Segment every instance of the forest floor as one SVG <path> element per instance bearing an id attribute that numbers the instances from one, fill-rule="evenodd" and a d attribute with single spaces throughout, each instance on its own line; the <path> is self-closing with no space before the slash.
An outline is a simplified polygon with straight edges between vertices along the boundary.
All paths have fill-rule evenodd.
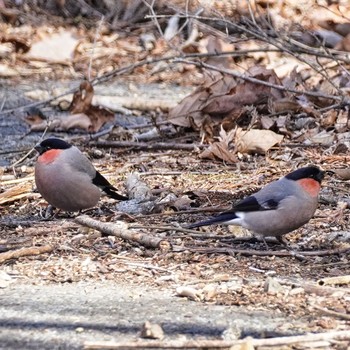
<path id="1" fill-rule="evenodd" d="M 271 348 L 270 340 L 275 339 L 278 349 L 307 348 L 348 349 L 349 343 L 345 333 L 350 331 L 349 242 L 348 174 L 327 175 L 322 185 L 319 207 L 310 222 L 286 236 L 288 248 L 277 243 L 249 240 L 252 234 L 242 229 L 214 226 L 197 231 L 185 229 L 186 224 L 200 220 L 228 208 L 234 202 L 303 165 L 314 164 L 325 170 L 347 170 L 348 154 L 341 151 L 346 144 L 340 136 L 329 143 L 304 142 L 304 134 L 312 140 L 317 131 L 328 137 L 345 133 L 348 129 L 326 129 L 325 117 L 314 110 L 298 110 L 300 120 L 313 119 L 297 130 L 282 118 L 272 128 L 285 138 L 283 142 L 269 147 L 265 152 L 232 151 L 228 145 L 238 141 L 218 131 L 217 116 L 208 112 L 213 119 L 198 115 L 192 120 L 190 108 L 197 102 L 194 90 L 207 78 L 200 68 L 189 68 L 188 62 L 168 66 L 164 61 L 152 68 L 145 64 L 132 69 L 129 74 L 112 80 L 98 81 L 94 87 L 94 103 L 115 111 L 114 120 L 105 122 L 103 113 L 93 115 L 105 125 L 91 133 L 96 124 L 85 125 L 85 119 L 74 120 L 76 128 L 63 123 L 56 129 L 53 122 L 76 114 L 67 107 L 78 90 L 91 56 L 83 52 L 86 41 L 92 46 L 96 28 L 85 31 L 74 65 L 47 60 L 29 61 L 18 54 L 19 66 L 11 67 L 11 59 L 5 60 L 8 75 L 13 68 L 12 76 L 2 77 L 0 92 L 4 98 L 0 122 L 1 137 L 0 248 L 0 349 L 53 349 L 144 348 L 144 341 L 154 342 L 154 348 L 201 348 L 228 348 L 228 343 L 240 349 Z M 139 185 L 148 187 L 152 209 L 131 204 L 134 211 L 103 196 L 98 207 L 84 214 L 59 213 L 53 218 L 43 220 L 47 204 L 36 190 L 34 180 L 35 153 L 31 148 L 43 138 L 52 135 L 63 138 L 76 145 L 89 156 L 96 168 L 123 193 L 127 192 L 130 174 L 137 173 Z M 127 64 L 134 53 L 136 62 L 146 58 L 137 40 L 140 33 L 136 29 L 131 38 L 122 31 L 119 43 L 114 32 L 106 34 L 97 45 L 92 71 L 106 77 L 111 70 Z M 123 238 L 121 234 L 108 234 L 102 229 L 88 228 L 87 218 L 92 218 L 99 227 L 104 223 L 123 223 L 125 232 L 136 233 L 145 239 Z M 242 108 L 241 128 L 267 124 L 259 107 L 254 111 Z M 166 118 L 179 104 L 184 114 L 173 124 Z M 141 331 L 147 321 L 155 325 L 150 331 L 152 340 L 141 339 Z M 25 107 L 34 103 L 48 117 L 49 125 L 38 116 L 38 111 Z M 166 46 L 163 40 L 157 40 L 153 50 L 164 53 Z M 262 119 L 260 125 L 250 120 L 242 121 L 247 115 Z M 51 101 L 48 100 L 69 90 L 72 93 Z M 181 104 L 186 95 L 191 97 L 186 104 Z M 344 117 L 338 114 L 333 123 Z M 158 324 L 165 334 L 159 335 Z M 76 31 L 67 25 L 66 31 Z M 299 335 L 304 339 L 290 338 Z"/>

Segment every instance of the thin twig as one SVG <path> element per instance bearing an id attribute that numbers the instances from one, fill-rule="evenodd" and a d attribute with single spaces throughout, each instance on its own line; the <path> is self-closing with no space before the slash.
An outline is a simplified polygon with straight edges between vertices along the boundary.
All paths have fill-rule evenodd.
<path id="1" fill-rule="evenodd" d="M 157 28 L 159 33 L 163 38 L 164 36 L 164 34 L 161 28 L 156 15 L 154 11 L 154 6 L 155 0 L 150 0 L 152 1 L 150 5 L 146 0 L 142 0 L 143 3 L 148 7 L 150 12 L 151 12 L 151 17 Z"/>
<path id="2" fill-rule="evenodd" d="M 326 315 L 336 317 L 345 320 L 350 320 L 350 314 L 341 313 L 339 312 L 335 312 L 335 311 L 324 308 L 321 307 L 316 305 L 312 305 L 313 308 L 317 310 L 322 312 L 322 313 Z"/>
<path id="3" fill-rule="evenodd" d="M 329 49 L 330 54 L 326 54 L 318 49 L 303 44 L 289 37 L 285 38 L 293 45 L 291 49 L 294 51 L 296 50 L 300 53 L 308 55 L 317 56 L 329 59 L 330 60 L 334 60 L 334 56 L 336 55 L 337 59 L 349 64 L 350 60 L 347 52 L 345 52 L 333 49 L 334 50 Z M 271 38 L 267 36 L 263 37 L 254 31 L 247 28 L 231 21 L 227 20 L 224 17 L 216 18 L 196 15 L 184 14 L 178 16 L 183 19 L 189 18 L 200 21 L 204 21 L 211 22 L 216 21 L 228 26 L 235 28 L 236 31 L 245 32 L 255 38 L 265 42 L 270 45 L 277 46 L 270 42 Z M 284 46 L 280 46 L 276 51 L 285 52 L 285 45 L 289 42 L 283 42 Z M 169 18 L 173 15 L 156 15 L 157 18 Z M 146 15 L 145 18 L 153 18 L 149 15 Z M 201 22 L 198 23 L 202 24 Z"/>
<path id="4" fill-rule="evenodd" d="M 91 72 L 93 57 L 97 42 L 97 40 L 99 37 L 99 36 L 104 19 L 104 15 L 102 15 L 97 28 L 96 31 L 92 48 L 90 56 L 88 70 L 87 74 L 88 78 L 88 81 L 91 81 Z"/>
<path id="5" fill-rule="evenodd" d="M 14 168 L 19 164 L 24 161 L 27 157 L 35 151 L 34 145 L 24 156 L 11 165 L 12 169 L 13 167 L 14 174 L 15 172 Z M 40 137 L 39 142 L 41 142 L 45 136 L 49 128 L 49 123 L 44 130 L 41 136 Z"/>
<path id="6" fill-rule="evenodd" d="M 251 82 L 252 83 L 262 85 L 269 87 L 274 88 L 281 91 L 286 91 L 298 94 L 299 95 L 303 95 L 334 100 L 338 101 L 342 101 L 344 97 L 340 97 L 335 95 L 330 95 L 316 92 L 308 91 L 302 91 L 271 83 L 264 81 L 251 77 L 235 72 L 232 70 L 227 69 L 216 66 L 210 65 L 202 62 L 190 61 L 182 58 L 174 60 L 175 62 L 179 62 L 181 63 L 194 65 L 198 67 L 202 67 L 205 68 L 232 76 L 236 78 Z"/>

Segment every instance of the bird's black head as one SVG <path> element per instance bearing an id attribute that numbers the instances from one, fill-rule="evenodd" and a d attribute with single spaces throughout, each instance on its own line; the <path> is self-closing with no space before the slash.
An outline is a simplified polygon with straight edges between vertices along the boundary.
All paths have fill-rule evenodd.
<path id="1" fill-rule="evenodd" d="M 38 152 L 40 155 L 44 153 L 49 150 L 54 149 L 59 149 L 63 150 L 72 147 L 72 146 L 65 141 L 57 138 L 49 138 L 43 141 L 39 144 L 34 147 Z"/>
<path id="2" fill-rule="evenodd" d="M 314 179 L 320 183 L 323 179 L 325 175 L 325 172 L 319 169 L 318 167 L 314 166 L 307 166 L 309 167 L 304 167 L 296 170 L 287 175 L 286 176 L 287 179 L 293 180 L 295 181 L 308 178 Z"/>

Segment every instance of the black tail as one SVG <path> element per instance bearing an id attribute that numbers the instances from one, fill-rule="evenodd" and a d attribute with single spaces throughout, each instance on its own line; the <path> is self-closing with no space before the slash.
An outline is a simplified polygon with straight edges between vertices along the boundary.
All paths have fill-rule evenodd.
<path id="1" fill-rule="evenodd" d="M 188 225 L 188 226 L 185 227 L 191 229 L 193 228 L 197 228 L 198 227 L 224 223 L 233 219 L 238 218 L 234 212 L 225 212 L 223 213 L 222 213 L 217 216 L 204 221 L 202 221 Z"/>
<path id="2" fill-rule="evenodd" d="M 110 186 L 108 187 L 102 188 L 105 193 L 110 197 L 117 200 L 128 200 L 129 198 L 118 193 L 116 188 L 112 187 L 114 186 Z"/>
<path id="3" fill-rule="evenodd" d="M 94 179 L 93 180 L 93 184 L 94 184 L 99 187 L 109 196 L 114 199 L 119 200 L 128 200 L 128 197 L 121 195 L 117 192 L 117 189 L 110 184 L 108 180 L 97 171 Z"/>

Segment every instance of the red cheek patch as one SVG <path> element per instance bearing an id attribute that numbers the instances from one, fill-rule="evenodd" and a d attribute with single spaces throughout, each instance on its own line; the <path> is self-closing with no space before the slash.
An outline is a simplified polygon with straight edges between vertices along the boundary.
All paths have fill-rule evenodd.
<path id="1" fill-rule="evenodd" d="M 303 189 L 311 196 L 314 197 L 318 196 L 318 195 L 320 188 L 320 184 L 318 181 L 308 178 L 306 179 L 304 179 L 298 180 L 298 182 Z"/>
<path id="2" fill-rule="evenodd" d="M 42 154 L 38 159 L 39 162 L 43 163 L 48 164 L 54 161 L 62 151 L 63 150 L 53 149 L 51 150 L 49 150 Z"/>

